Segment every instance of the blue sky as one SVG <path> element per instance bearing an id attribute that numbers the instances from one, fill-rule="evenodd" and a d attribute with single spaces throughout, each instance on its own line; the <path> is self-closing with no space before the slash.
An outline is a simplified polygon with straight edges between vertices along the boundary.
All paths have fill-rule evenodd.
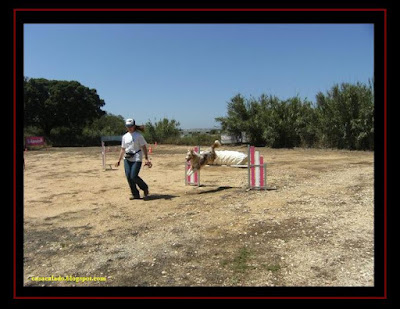
<path id="1" fill-rule="evenodd" d="M 179 121 L 182 128 L 211 128 L 219 125 L 213 118 L 226 115 L 227 102 L 234 96 L 239 93 L 247 98 L 258 97 L 262 94 L 275 95 L 281 99 L 286 99 L 297 95 L 315 102 L 315 95 L 320 91 L 325 92 L 336 83 L 348 82 L 352 83 L 361 82 L 367 83 L 373 76 L 373 39 L 374 29 L 373 24 L 24 24 L 24 76 L 31 78 L 42 78 L 60 80 L 75 80 L 90 88 L 95 88 L 106 104 L 103 109 L 110 113 L 121 115 L 125 118 L 135 118 L 138 124 L 158 120 L 165 117 Z"/>

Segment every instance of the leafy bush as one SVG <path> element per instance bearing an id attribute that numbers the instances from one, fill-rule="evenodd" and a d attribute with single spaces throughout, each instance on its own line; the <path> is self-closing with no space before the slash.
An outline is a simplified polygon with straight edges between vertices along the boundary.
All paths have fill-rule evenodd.
<path id="1" fill-rule="evenodd" d="M 294 147 L 302 145 L 312 146 L 314 142 L 315 136 L 311 121 L 316 120 L 315 111 L 311 107 L 311 103 L 296 97 L 284 101 L 272 96 L 262 95 L 258 100 L 253 98 L 246 100 L 240 95 L 236 95 L 228 105 L 228 116 L 215 118 L 222 124 L 222 129 L 231 134 L 238 136 L 245 133 L 248 138 L 250 143 L 257 146 L 284 147 Z"/>
<path id="2" fill-rule="evenodd" d="M 317 94 L 317 110 L 320 121 L 320 139 L 325 146 L 330 147 L 352 149 L 367 149 L 374 150 L 374 97 L 372 84 L 367 85 L 359 83 L 354 85 L 346 83 L 339 85 L 334 85 L 326 94 L 320 93 Z"/>
<path id="3" fill-rule="evenodd" d="M 180 137 L 180 138 L 176 140 L 174 144 L 180 145 L 195 146 L 205 146 L 209 147 L 213 144 L 215 140 L 220 140 L 220 135 L 218 134 L 196 134 L 196 135 Z"/>
<path id="4" fill-rule="evenodd" d="M 159 143 L 170 143 L 179 139 L 180 133 L 179 124 L 180 123 L 173 119 L 171 120 L 164 118 L 154 123 L 154 124 L 149 120 L 145 125 L 145 130 L 143 134 L 147 142 L 150 143 L 158 142 Z"/>
<path id="5" fill-rule="evenodd" d="M 283 147 L 289 148 L 294 147 L 313 147 L 318 146 L 365 150 L 374 150 L 374 105 L 372 85 L 344 83 L 340 85 L 335 85 L 325 94 L 318 92 L 315 105 L 308 101 L 295 97 L 284 100 L 263 94 L 259 99 L 252 98 L 246 99 L 239 94 L 232 98 L 227 107 L 227 117 L 216 117 L 216 121 L 220 122 L 223 130 L 232 135 L 240 137 L 244 132 L 250 143 L 258 146 Z"/>

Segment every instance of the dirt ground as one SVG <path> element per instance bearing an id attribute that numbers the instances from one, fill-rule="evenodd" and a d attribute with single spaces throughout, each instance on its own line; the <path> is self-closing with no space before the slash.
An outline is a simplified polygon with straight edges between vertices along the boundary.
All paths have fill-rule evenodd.
<path id="1" fill-rule="evenodd" d="M 103 172 L 100 147 L 86 148 L 50 148 L 46 150 L 25 152 L 24 191 L 24 285 L 29 286 L 374 286 L 374 280 L 374 184 L 373 152 L 368 152 L 310 149 L 281 149 L 259 148 L 267 163 L 267 184 L 277 190 L 247 191 L 247 169 L 222 166 L 206 166 L 201 172 L 202 187 L 184 186 L 184 162 L 187 146 L 157 145 L 150 156 L 153 164 L 153 168 L 143 167 L 139 175 L 149 184 L 150 192 L 149 198 L 129 201 L 130 193 L 122 166 Z M 51 276 L 106 277 L 103 282 L 32 281 L 32 277 Z M 119 155 L 113 146 L 107 154 L 107 162 L 114 163 Z M 221 148 L 247 152 L 247 147 L 225 147 Z"/>

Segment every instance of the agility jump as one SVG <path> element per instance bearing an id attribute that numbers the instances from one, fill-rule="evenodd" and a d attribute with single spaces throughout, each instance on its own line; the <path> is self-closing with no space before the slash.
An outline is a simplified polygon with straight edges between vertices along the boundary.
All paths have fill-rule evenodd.
<path id="1" fill-rule="evenodd" d="M 122 136 L 101 136 L 101 146 L 102 152 L 101 150 L 102 162 L 102 166 L 104 171 L 109 170 L 109 169 L 112 170 L 113 168 L 111 167 L 115 164 L 107 163 L 106 160 L 106 153 L 107 151 L 105 146 L 105 142 L 112 141 L 117 141 L 121 142 L 122 138 Z"/>
<path id="2" fill-rule="evenodd" d="M 238 162 L 241 164 L 226 164 L 235 167 L 242 167 L 247 168 L 248 172 L 248 190 L 267 190 L 267 186 L 266 169 L 267 165 L 264 161 L 264 159 L 260 152 L 255 150 L 255 147 L 248 145 L 248 151 L 247 158 L 245 154 L 238 153 L 243 156 L 238 157 L 243 162 Z M 192 173 L 188 172 L 191 170 L 191 162 L 186 160 L 185 165 L 185 185 L 197 186 L 198 188 L 200 185 L 200 170 L 196 170 Z M 235 163 L 231 158 L 227 158 L 228 156 L 232 156 L 234 152 L 232 151 L 225 151 L 227 153 L 216 151 L 217 157 L 216 162 L 217 160 L 220 166 L 222 160 L 218 160 L 218 155 L 225 156 L 225 161 Z M 200 153 L 200 145 L 193 148 L 196 153 Z M 247 160 L 247 164 L 243 164 L 245 160 Z"/>

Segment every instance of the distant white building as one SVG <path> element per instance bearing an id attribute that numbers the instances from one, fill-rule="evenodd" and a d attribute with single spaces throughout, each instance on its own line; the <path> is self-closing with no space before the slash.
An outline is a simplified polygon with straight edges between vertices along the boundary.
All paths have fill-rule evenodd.
<path id="1" fill-rule="evenodd" d="M 221 137 L 220 140 L 222 144 L 245 144 L 249 142 L 245 132 L 241 132 L 241 136 L 237 137 L 233 135 L 231 135 L 227 133 L 222 133 L 220 128 L 196 128 L 194 129 L 181 129 L 181 137 L 197 135 L 198 134 L 220 134 Z"/>
<path id="2" fill-rule="evenodd" d="M 224 144 L 241 144 L 248 143 L 249 141 L 244 131 L 243 133 L 242 131 L 241 136 L 236 136 L 225 133 L 222 133 L 221 136 L 221 143 Z"/>
<path id="3" fill-rule="evenodd" d="M 200 134 L 220 134 L 221 130 L 218 128 L 196 128 L 194 129 L 182 129 L 181 132 L 181 137 L 190 136 Z"/>

